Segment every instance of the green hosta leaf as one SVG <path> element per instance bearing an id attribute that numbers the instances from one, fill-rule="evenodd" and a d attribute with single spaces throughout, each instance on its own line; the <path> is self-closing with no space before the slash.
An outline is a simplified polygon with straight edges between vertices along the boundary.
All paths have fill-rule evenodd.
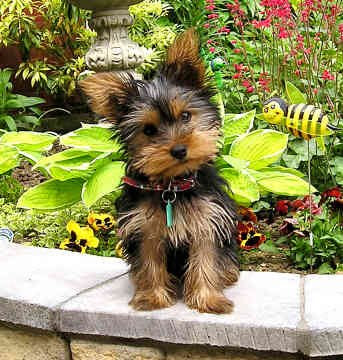
<path id="1" fill-rule="evenodd" d="M 112 162 L 98 169 L 85 184 L 83 188 L 82 195 L 82 199 L 86 206 L 88 207 L 92 206 L 95 202 L 105 195 L 110 193 L 116 190 L 121 183 L 121 179 L 124 174 L 124 163 L 119 161 L 115 162 Z"/>
<path id="2" fill-rule="evenodd" d="M 257 179 L 258 185 L 264 190 L 275 194 L 289 196 L 306 196 L 309 192 L 309 184 L 305 181 L 299 177 L 294 175 L 281 172 L 264 172 L 264 177 Z M 312 185 L 311 190 L 312 193 L 317 191 Z"/>
<path id="3" fill-rule="evenodd" d="M 98 152 L 79 149 L 68 149 L 63 151 L 42 159 L 42 160 L 37 163 L 36 167 L 42 166 L 43 167 L 47 167 L 51 165 L 56 164 L 70 168 L 80 168 L 84 167 L 83 164 L 88 164 L 85 168 L 88 168 L 90 162 L 94 160 L 98 156 L 103 152 Z"/>
<path id="4" fill-rule="evenodd" d="M 239 170 L 247 168 L 249 165 L 249 161 L 243 160 L 233 157 L 229 155 L 223 155 L 221 158 L 228 164 L 234 168 L 238 169 Z"/>
<path id="5" fill-rule="evenodd" d="M 223 127 L 224 143 L 227 144 L 231 144 L 234 139 L 239 135 L 243 134 L 251 130 L 254 120 L 256 109 L 246 113 L 238 114 L 230 114 L 226 115 Z"/>
<path id="6" fill-rule="evenodd" d="M 2 145 L 0 143 L 0 174 L 2 174 L 10 170 L 19 165 L 20 162 L 19 157 L 19 153 L 16 148 L 10 146 Z"/>
<path id="7" fill-rule="evenodd" d="M 53 142 L 56 140 L 56 136 L 51 134 L 34 132 L 28 131 L 22 131 L 18 132 L 8 132 L 3 135 L 0 139 L 0 143 L 12 145 L 19 149 L 19 150 L 26 151 L 40 152 L 49 150 L 52 146 Z"/>
<path id="8" fill-rule="evenodd" d="M 63 145 L 84 149 L 95 151 L 104 152 L 115 152 L 119 150 L 120 146 L 117 141 L 113 139 L 113 130 L 97 126 L 93 126 L 86 128 L 82 128 L 75 131 L 67 134 L 61 137 L 60 140 Z"/>
<path id="9" fill-rule="evenodd" d="M 64 181 L 62 181 L 51 179 L 30 189 L 19 198 L 17 206 L 21 208 L 34 209 L 45 211 L 59 210 L 70 206 L 80 201 L 81 201 L 81 193 L 84 180 L 82 179 L 71 179 Z"/>
<path id="10" fill-rule="evenodd" d="M 28 159 L 30 162 L 35 164 L 36 163 L 42 158 L 42 156 L 41 152 L 27 151 L 20 151 L 20 154 Z"/>
<path id="11" fill-rule="evenodd" d="M 66 180 L 74 178 L 81 178 L 86 180 L 88 178 L 92 175 L 92 172 L 88 170 L 72 170 L 65 167 L 56 165 L 53 165 L 47 169 L 48 172 L 52 178 L 63 181 Z"/>
<path id="12" fill-rule="evenodd" d="M 226 180 L 229 183 L 232 194 L 229 193 L 232 198 L 237 201 L 237 203 L 244 206 L 248 206 L 253 202 L 259 200 L 260 195 L 258 186 L 254 179 L 247 173 L 240 171 L 236 169 L 225 168 L 220 171 L 221 174 Z"/>
<path id="13" fill-rule="evenodd" d="M 289 103 L 294 104 L 302 104 L 300 103 L 306 104 L 307 100 L 306 96 L 294 85 L 288 81 L 286 81 L 286 92 L 289 102 Z"/>
<path id="14" fill-rule="evenodd" d="M 264 168 L 258 170 L 259 173 L 272 173 L 279 172 L 290 174 L 292 174 L 301 178 L 303 178 L 305 175 L 301 172 L 292 168 L 290 168 L 279 166 L 273 166 Z"/>
<path id="15" fill-rule="evenodd" d="M 15 121 L 13 117 L 9 115 L 0 115 L 0 122 L 5 122 L 7 126 L 10 131 L 15 131 L 17 130 L 17 126 Z"/>
<path id="16" fill-rule="evenodd" d="M 237 140 L 234 141 L 231 147 L 229 156 L 248 161 L 250 162 L 249 168 L 258 170 L 259 169 L 267 166 L 279 160 L 284 150 L 286 149 L 288 140 L 288 135 L 273 130 L 265 129 L 261 129 L 239 136 Z"/>

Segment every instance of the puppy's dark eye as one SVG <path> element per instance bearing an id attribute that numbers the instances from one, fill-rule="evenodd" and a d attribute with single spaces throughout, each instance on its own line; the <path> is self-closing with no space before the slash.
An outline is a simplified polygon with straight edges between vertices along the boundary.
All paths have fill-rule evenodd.
<path id="1" fill-rule="evenodd" d="M 156 134 L 157 133 L 157 129 L 155 125 L 150 124 L 146 124 L 143 129 L 143 133 L 147 136 L 152 136 Z"/>
<path id="2" fill-rule="evenodd" d="M 191 119 L 191 113 L 189 112 L 182 112 L 181 115 L 181 121 L 186 122 L 186 123 L 190 121 Z"/>

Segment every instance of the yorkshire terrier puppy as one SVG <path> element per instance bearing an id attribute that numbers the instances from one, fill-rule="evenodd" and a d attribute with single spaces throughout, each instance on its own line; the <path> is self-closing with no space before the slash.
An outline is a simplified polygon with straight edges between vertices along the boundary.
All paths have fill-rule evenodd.
<path id="1" fill-rule="evenodd" d="M 178 37 L 169 50 L 160 71 L 149 81 L 136 80 L 128 73 L 99 73 L 89 77 L 81 83 L 81 87 L 89 98 L 92 110 L 114 124 L 115 132 L 123 146 L 127 159 L 126 176 L 123 180 L 123 191 L 117 203 L 119 234 L 123 244 L 123 252 L 131 267 L 131 277 L 135 286 L 135 293 L 130 303 L 136 310 L 150 310 L 168 307 L 175 303 L 181 289 L 186 305 L 201 312 L 216 313 L 231 313 L 234 304 L 224 296 L 223 289 L 238 280 L 239 274 L 235 245 L 236 223 L 237 217 L 235 205 L 225 192 L 226 183 L 218 174 L 213 164 L 217 151 L 217 144 L 220 133 L 220 120 L 217 108 L 211 100 L 213 92 L 205 77 L 205 66 L 199 55 L 199 42 L 194 30 L 189 30 Z"/>

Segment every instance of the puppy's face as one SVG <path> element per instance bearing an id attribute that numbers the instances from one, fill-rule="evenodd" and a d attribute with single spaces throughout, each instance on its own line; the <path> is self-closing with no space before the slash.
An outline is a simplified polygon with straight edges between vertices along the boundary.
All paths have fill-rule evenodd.
<path id="1" fill-rule="evenodd" d="M 152 181 L 179 176 L 195 171 L 203 164 L 213 160 L 217 152 L 216 144 L 218 139 L 220 123 L 216 108 L 209 100 L 212 94 L 205 82 L 205 68 L 198 55 L 198 41 L 193 31 L 190 30 L 177 39 L 168 52 L 167 59 L 160 73 L 150 81 L 136 81 L 129 73 L 105 73 L 93 75 L 82 82 L 81 86 L 90 98 L 93 111 L 102 115 L 114 123 L 120 138 L 128 154 L 130 166 L 135 170 L 149 177 Z"/>

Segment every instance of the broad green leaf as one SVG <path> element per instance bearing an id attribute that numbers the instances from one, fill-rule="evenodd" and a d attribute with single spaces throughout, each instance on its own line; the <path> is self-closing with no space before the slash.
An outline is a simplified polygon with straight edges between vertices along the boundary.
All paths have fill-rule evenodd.
<path id="1" fill-rule="evenodd" d="M 259 173 L 271 173 L 280 172 L 285 173 L 292 174 L 301 178 L 303 178 L 305 175 L 301 172 L 295 169 L 291 168 L 284 167 L 280 166 L 273 166 L 264 168 L 258 170 Z"/>
<path id="2" fill-rule="evenodd" d="M 113 139 L 114 134 L 113 130 L 97 126 L 94 126 L 86 128 L 82 128 L 75 131 L 67 134 L 61 137 L 60 140 L 63 145 L 84 149 L 95 151 L 104 152 L 114 152 L 119 150 L 120 146 L 117 141 Z"/>
<path id="3" fill-rule="evenodd" d="M 267 166 L 279 160 L 284 150 L 286 149 L 288 140 L 288 135 L 273 130 L 265 129 L 260 129 L 250 133 L 239 136 L 232 144 L 229 155 L 236 158 L 250 162 L 249 168 L 258 170 L 259 169 Z"/>
<path id="4" fill-rule="evenodd" d="M 45 103 L 46 102 L 43 98 L 35 97 L 28 97 L 21 95 L 17 94 L 19 95 L 16 95 L 17 100 L 21 103 L 22 107 L 29 107 Z"/>
<path id="5" fill-rule="evenodd" d="M 65 167 L 56 165 L 53 165 L 46 169 L 52 178 L 63 181 L 66 180 L 74 178 L 81 178 L 86 180 L 88 178 L 92 175 L 92 172 L 88 170 L 72 170 Z"/>
<path id="6" fill-rule="evenodd" d="M 9 110 L 12 109 L 18 109 L 23 108 L 22 104 L 19 100 L 15 99 L 10 99 L 8 100 L 7 100 L 5 104 L 5 108 Z"/>
<path id="7" fill-rule="evenodd" d="M 236 169 L 225 168 L 220 171 L 220 173 L 226 180 L 229 184 L 231 192 L 228 194 L 239 204 L 245 206 L 249 206 L 253 202 L 259 200 L 260 195 L 258 186 L 254 179 L 247 173 L 240 171 Z"/>
<path id="8" fill-rule="evenodd" d="M 0 143 L 0 174 L 2 174 L 14 168 L 20 164 L 19 155 L 19 154 L 16 148 L 10 146 L 2 145 Z"/>
<path id="9" fill-rule="evenodd" d="M 261 244 L 259 247 L 259 249 L 265 252 L 274 254 L 278 254 L 280 252 L 279 250 L 273 241 L 269 240 L 265 241 L 267 242 Z"/>
<path id="10" fill-rule="evenodd" d="M 318 269 L 318 274 L 330 274 L 334 273 L 334 269 L 331 266 L 331 265 L 326 262 L 327 263 L 323 263 Z"/>
<path id="11" fill-rule="evenodd" d="M 82 193 L 82 199 L 85 205 L 88 207 L 92 206 L 95 202 L 105 195 L 111 193 L 117 189 L 121 182 L 122 177 L 124 174 L 124 163 L 117 161 L 118 162 L 113 162 L 99 168 L 84 185 Z"/>
<path id="12" fill-rule="evenodd" d="M 17 130 L 17 126 L 15 121 L 13 117 L 9 115 L 0 115 L 0 122 L 5 122 L 7 126 L 10 131 L 15 131 Z"/>
<path id="13" fill-rule="evenodd" d="M 35 164 L 36 163 L 42 158 L 42 156 L 41 152 L 27 151 L 19 151 L 21 155 L 27 158 L 30 162 Z"/>
<path id="14" fill-rule="evenodd" d="M 68 149 L 63 151 L 42 159 L 37 163 L 36 167 L 42 166 L 45 167 L 55 164 L 71 168 L 78 168 L 84 164 L 89 164 L 85 167 L 88 167 L 90 162 L 103 152 L 98 152 L 85 150 L 81 149 Z"/>
<path id="15" fill-rule="evenodd" d="M 52 179 L 38 185 L 30 189 L 19 198 L 17 206 L 21 208 L 34 209 L 44 211 L 59 210 L 70 206 L 80 201 L 81 201 L 81 193 L 84 180 L 82 179 L 71 179 L 63 181 Z"/>
<path id="16" fill-rule="evenodd" d="M 49 150 L 52 146 L 53 142 L 56 140 L 56 136 L 51 134 L 34 132 L 30 131 L 22 131 L 18 132 L 8 132 L 3 135 L 0 139 L 0 143 L 12 145 L 19 149 L 19 150 L 26 151 L 40 152 Z"/>
<path id="17" fill-rule="evenodd" d="M 302 104 L 300 103 L 306 104 L 307 100 L 306 96 L 294 85 L 291 82 L 287 81 L 286 81 L 286 92 L 288 99 L 291 104 Z"/>
<path id="18" fill-rule="evenodd" d="M 304 196 L 309 194 L 309 184 L 305 181 L 299 177 L 294 175 L 281 172 L 264 172 L 266 176 L 262 178 L 257 180 L 258 185 L 264 190 L 275 194 L 289 196 Z M 312 194 L 317 191 L 312 185 L 311 190 Z"/>
<path id="19" fill-rule="evenodd" d="M 229 155 L 223 155 L 221 158 L 228 164 L 234 168 L 238 169 L 239 170 L 247 168 L 249 165 L 249 161 L 243 160 L 233 157 Z"/>
<path id="20" fill-rule="evenodd" d="M 239 135 L 243 134 L 251 130 L 254 120 L 256 109 L 246 113 L 238 114 L 230 114 L 226 115 L 223 127 L 224 143 L 227 144 L 231 144 L 234 139 Z"/>
<path id="21" fill-rule="evenodd" d="M 31 124 L 38 125 L 39 123 L 40 122 L 38 117 L 29 115 L 21 115 L 16 117 L 16 120 L 19 121 L 24 124 L 27 123 Z"/>

